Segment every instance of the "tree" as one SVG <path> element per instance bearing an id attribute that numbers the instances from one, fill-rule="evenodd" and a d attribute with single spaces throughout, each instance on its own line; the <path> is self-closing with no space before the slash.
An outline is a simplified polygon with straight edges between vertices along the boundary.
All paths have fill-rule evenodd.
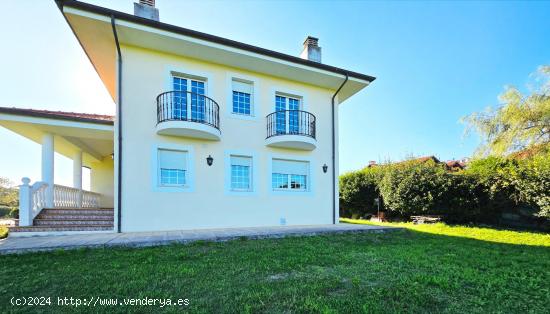
<path id="1" fill-rule="evenodd" d="M 550 66 L 541 66 L 535 74 L 536 79 L 534 87 L 529 95 L 525 95 L 513 86 L 507 87 L 499 97 L 501 104 L 497 109 L 489 108 L 483 112 L 476 112 L 462 119 L 467 126 L 466 130 L 467 134 L 472 130 L 478 131 L 484 141 L 477 151 L 482 155 L 492 155 L 503 156 L 536 145 L 546 147 L 550 146 Z"/>
<path id="2" fill-rule="evenodd" d="M 18 203 L 18 191 L 14 186 L 14 185 L 9 179 L 4 177 L 0 177 L 0 206 L 13 207 L 17 207 Z"/>

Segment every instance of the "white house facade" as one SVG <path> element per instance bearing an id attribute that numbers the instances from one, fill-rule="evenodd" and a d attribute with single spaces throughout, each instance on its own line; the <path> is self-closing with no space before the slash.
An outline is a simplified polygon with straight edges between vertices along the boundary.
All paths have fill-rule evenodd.
<path id="1" fill-rule="evenodd" d="M 316 37 L 307 37 L 301 57 L 295 57 L 159 22 L 154 0 L 135 3 L 135 16 L 76 1 L 56 1 L 62 13 L 117 105 L 116 117 L 76 117 L 74 113 L 62 113 L 0 108 L 0 124 L 43 145 L 42 177 L 35 186 L 26 178 L 21 187 L 22 206 L 19 233 L 56 232 L 124 232 L 290 225 L 333 224 L 338 222 L 338 105 L 373 81 L 374 77 L 322 64 Z M 53 154 L 54 150 L 74 159 L 75 186 L 67 188 L 69 198 L 64 206 L 58 206 L 63 196 L 55 186 L 53 175 Z M 88 210 L 89 215 L 82 219 L 81 226 L 104 226 L 104 228 L 79 228 L 78 222 L 70 226 L 60 222 L 57 229 L 40 220 L 59 221 L 64 217 L 77 217 L 75 210 Z M 81 169 L 83 165 L 91 169 L 91 191 L 82 191 Z M 103 223 L 93 222 L 94 215 L 103 219 Z M 71 125 L 56 126 L 62 122 Z"/>

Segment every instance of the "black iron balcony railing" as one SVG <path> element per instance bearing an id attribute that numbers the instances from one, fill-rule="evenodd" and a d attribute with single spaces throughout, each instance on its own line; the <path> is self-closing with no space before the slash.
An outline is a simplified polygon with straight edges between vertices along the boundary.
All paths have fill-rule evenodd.
<path id="1" fill-rule="evenodd" d="M 299 110 L 280 110 L 267 115 L 267 138 L 279 135 L 299 135 L 311 137 L 315 139 L 316 135 L 316 117 L 312 114 L 308 112 Z"/>
<path id="2" fill-rule="evenodd" d="M 219 130 L 219 105 L 212 99 L 204 95 L 186 91 L 167 91 L 157 96 L 157 123 L 168 121 L 190 121 L 209 125 Z"/>

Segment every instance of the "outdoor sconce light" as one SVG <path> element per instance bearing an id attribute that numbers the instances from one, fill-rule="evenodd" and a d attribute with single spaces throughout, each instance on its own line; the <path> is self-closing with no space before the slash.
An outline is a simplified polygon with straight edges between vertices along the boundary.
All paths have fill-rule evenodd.
<path id="1" fill-rule="evenodd" d="M 208 166 L 211 166 L 213 163 L 213 158 L 210 154 L 206 159 Z"/>
<path id="2" fill-rule="evenodd" d="M 326 173 L 328 171 L 328 167 L 325 163 L 322 167 L 324 173 Z"/>

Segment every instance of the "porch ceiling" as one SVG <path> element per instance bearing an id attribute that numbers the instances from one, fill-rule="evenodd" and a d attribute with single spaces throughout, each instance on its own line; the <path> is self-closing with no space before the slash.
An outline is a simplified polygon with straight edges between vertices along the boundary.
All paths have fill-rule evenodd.
<path id="1" fill-rule="evenodd" d="M 78 150 L 82 150 L 83 154 L 83 164 L 88 165 L 93 162 L 99 161 L 113 153 L 114 145 L 113 125 L 100 124 L 76 121 L 69 121 L 62 119 L 47 118 L 3 113 L 0 112 L 0 126 L 4 127 L 41 145 L 44 133 L 52 133 L 55 137 L 54 144 L 55 152 L 72 159 Z"/>

